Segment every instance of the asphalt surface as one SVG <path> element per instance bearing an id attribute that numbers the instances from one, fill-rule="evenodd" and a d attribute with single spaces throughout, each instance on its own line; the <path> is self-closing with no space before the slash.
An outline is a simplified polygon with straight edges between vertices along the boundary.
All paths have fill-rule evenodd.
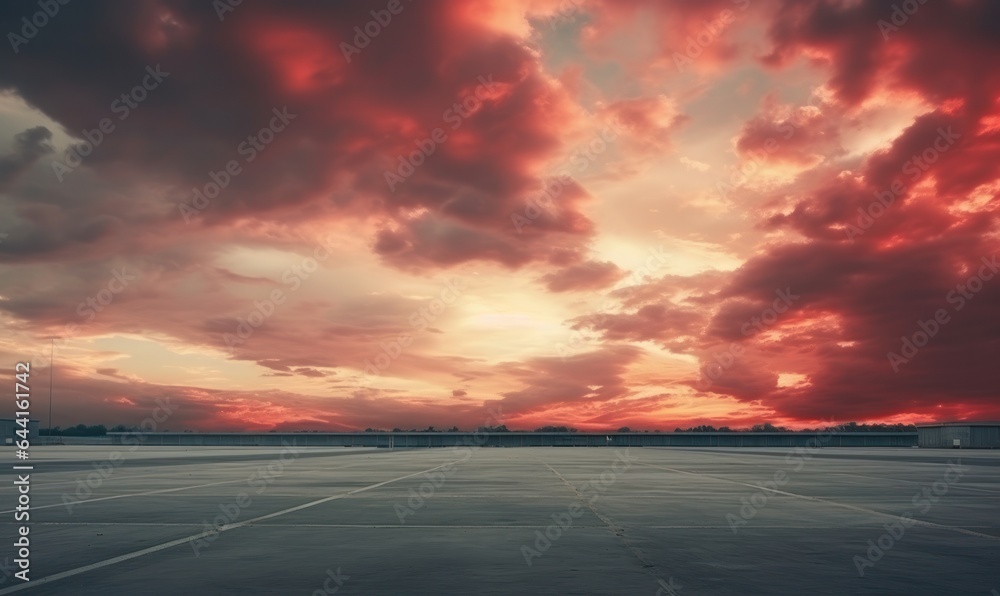
<path id="1" fill-rule="evenodd" d="M 981 594 L 1000 589 L 1000 453 L 909 449 L 735 450 L 630 448 L 429 449 L 398 451 L 334 448 L 205 448 L 52 446 L 32 448 L 30 464 L 30 582 L 15 578 L 19 521 L 15 521 L 18 490 L 8 452 L 0 462 L 0 595 L 19 591 L 30 594 L 565 594 Z"/>

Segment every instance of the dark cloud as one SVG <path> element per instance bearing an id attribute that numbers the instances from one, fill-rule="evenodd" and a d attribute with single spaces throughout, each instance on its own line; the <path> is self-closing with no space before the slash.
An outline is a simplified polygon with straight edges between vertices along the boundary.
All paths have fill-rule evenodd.
<path id="1" fill-rule="evenodd" d="M 19 174 L 32 165 L 40 158 L 54 151 L 50 142 L 53 134 L 45 126 L 38 126 L 19 133 L 14 137 L 14 152 L 0 157 L 0 190 L 5 187 Z"/>
<path id="2" fill-rule="evenodd" d="M 544 76 L 537 56 L 512 38 L 489 29 L 452 3 L 409 5 L 362 51 L 345 59 L 340 43 L 353 43 L 354 27 L 372 19 L 363 5 L 304 2 L 291 7 L 273 1 L 242 5 L 221 23 L 210 6 L 195 2 L 153 2 L 141 5 L 92 4 L 86 11 L 66 9 L 20 54 L 0 57 L 0 87 L 17 94 L 81 138 L 107 117 L 113 127 L 64 179 L 82 183 L 90 170 L 122 180 L 126 171 L 163 190 L 151 206 L 130 204 L 111 210 L 108 198 L 80 198 L 81 220 L 113 212 L 133 235 L 168 229 L 190 234 L 177 204 L 185 202 L 193 226 L 223 226 L 244 218 L 295 223 L 323 218 L 377 217 L 393 225 L 375 238 L 375 250 L 391 263 L 404 267 L 434 268 L 472 260 L 494 261 L 513 267 L 548 258 L 547 236 L 559 233 L 554 245 L 580 246 L 592 232 L 578 205 L 585 195 L 572 189 L 562 194 L 558 207 L 533 224 L 530 234 L 518 235 L 510 220 L 544 184 L 534 172 L 561 149 L 561 130 L 573 116 L 570 96 Z M 29 250 L 53 254 L 75 237 L 40 225 L 34 236 L 50 236 Z M 79 243 L 117 242 L 121 230 L 96 229 Z M 191 212 L 196 189 L 210 194 L 213 182 L 225 187 L 200 210 Z M 154 89 L 141 90 L 149 68 L 164 72 Z M 0 25 L 12 27 L 22 14 L 7 4 Z M 130 108 L 123 94 L 135 95 L 138 88 L 143 99 Z M 396 185 L 387 183 L 387 171 L 406 174 Z M 399 166 L 415 154 L 413 173 Z"/>
<path id="3" fill-rule="evenodd" d="M 785 420 L 1000 417 L 992 366 L 1000 333 L 1000 280 L 983 279 L 975 295 L 958 302 L 954 293 L 996 255 L 1000 98 L 1000 5 L 984 1 L 926 2 L 897 29 L 884 28 L 894 6 L 879 2 L 788 1 L 754 2 L 639 1 L 586 3 L 587 19 L 571 41 L 587 55 L 566 66 L 568 87 L 551 75 L 541 40 L 516 36 L 463 2 L 409 3 L 372 42 L 346 59 L 341 48 L 370 17 L 371 4 L 265 1 L 241 4 L 221 22 L 210 3 L 191 1 L 69 4 L 18 52 L 0 53 L 0 91 L 39 111 L 74 138 L 73 148 L 54 150 L 52 126 L 18 126 L 12 149 L 0 156 L 0 207 L 5 223 L 0 245 L 0 312 L 16 334 L 86 338 L 115 335 L 162 338 L 262 367 L 264 375 L 324 388 L 324 395 L 274 391 L 232 391 L 143 383 L 127 368 L 66 367 L 62 416 L 74 422 L 138 423 L 167 396 L 181 405 L 169 428 L 331 428 L 462 426 L 487 424 L 487 412 L 461 389 L 437 398 L 362 387 L 350 375 L 413 327 L 409 317 L 427 301 L 382 288 L 292 296 L 232 352 L 224 341 L 274 289 L 289 289 L 272 254 L 315 255 L 314 230 L 345 229 L 396 274 L 425 281 L 446 270 L 480 265 L 484 276 L 525 272 L 551 292 L 606 291 L 626 273 L 613 263 L 587 259 L 598 233 L 624 234 L 619 221 L 590 219 L 606 198 L 553 168 L 582 140 L 614 130 L 598 161 L 627 158 L 649 164 L 678 145 L 677 135 L 698 123 L 685 113 L 693 101 L 721 101 L 705 90 L 724 67 L 742 59 L 738 77 L 774 80 L 774 94 L 744 105 L 760 107 L 733 127 L 736 157 L 794 173 L 740 189 L 734 215 L 756 229 L 738 239 L 718 230 L 694 229 L 683 239 L 730 248 L 744 260 L 736 270 L 667 275 L 608 292 L 616 307 L 567 318 L 575 331 L 594 331 L 603 344 L 567 358 L 530 357 L 500 364 L 454 353 L 449 311 L 383 374 L 432 381 L 442 388 L 500 379 L 507 384 L 489 401 L 525 424 L 564 416 L 594 424 L 632 424 L 663 411 L 676 395 L 638 396 L 631 370 L 643 361 L 645 341 L 722 370 L 708 387 L 697 378 L 663 378 L 660 383 L 696 390 L 701 404 L 734 404 L 730 419 L 751 421 L 766 408 Z M 684 98 L 661 96 L 661 80 L 684 85 L 673 59 L 728 8 L 736 18 L 701 47 L 692 68 L 705 77 Z M 858 130 L 873 107 L 896 102 L 921 112 L 873 150 L 858 151 Z M 889 358 L 942 308 L 949 316 L 925 346 L 894 368 Z M 655 40 L 624 56 L 614 41 L 638 22 L 649 23 Z M 346 247 L 334 244 L 317 277 L 366 263 Z M 0 31 L 16 31 L 36 1 L 0 3 Z M 125 267 L 138 275 L 103 308 L 89 306 Z M 656 179 L 664 188 L 626 190 L 665 197 L 656 217 L 667 217 L 680 182 Z M 772 309 L 783 291 L 798 298 L 754 334 L 745 329 Z M 212 183 L 226 187 L 192 213 L 177 208 Z M 58 174 L 50 162 L 66 163 L 71 152 L 84 153 L 81 166 Z M 833 92 L 814 107 L 801 98 L 816 90 Z M 96 135 L 105 118 L 114 128 Z"/>

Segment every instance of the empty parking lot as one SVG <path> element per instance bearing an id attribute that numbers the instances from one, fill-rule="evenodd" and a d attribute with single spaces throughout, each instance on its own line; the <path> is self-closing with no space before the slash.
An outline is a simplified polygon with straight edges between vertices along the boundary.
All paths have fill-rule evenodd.
<path id="1" fill-rule="evenodd" d="M 15 578 L 17 479 L 5 465 L 7 478 L 0 489 L 3 575 L 0 594 L 16 591 L 38 594 L 196 593 L 327 594 L 511 594 L 527 592 L 569 594 L 792 594 L 811 593 L 912 594 L 988 594 L 1000 585 L 996 562 L 1000 549 L 1000 457 L 993 453 L 894 449 L 823 449 L 812 452 L 776 449 L 536 448 L 426 449 L 268 448 L 70 447 L 35 447 L 31 472 L 30 583 Z"/>

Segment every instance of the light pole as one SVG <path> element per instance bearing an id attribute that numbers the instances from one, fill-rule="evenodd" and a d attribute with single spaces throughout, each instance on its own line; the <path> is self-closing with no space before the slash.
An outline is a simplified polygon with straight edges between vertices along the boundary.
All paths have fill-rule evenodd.
<path id="1" fill-rule="evenodd" d="M 49 437 L 53 436 L 52 417 L 52 392 L 54 368 L 54 338 L 50 338 L 51 343 L 50 346 L 50 388 L 49 411 Z"/>

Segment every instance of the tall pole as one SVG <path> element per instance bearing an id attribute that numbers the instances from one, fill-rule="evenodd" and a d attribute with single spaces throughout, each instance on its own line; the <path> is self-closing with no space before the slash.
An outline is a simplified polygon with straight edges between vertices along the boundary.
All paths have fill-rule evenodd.
<path id="1" fill-rule="evenodd" d="M 50 389 L 49 412 L 49 436 L 52 437 L 52 389 L 53 383 L 54 361 L 54 338 L 51 339 L 50 354 Z"/>

